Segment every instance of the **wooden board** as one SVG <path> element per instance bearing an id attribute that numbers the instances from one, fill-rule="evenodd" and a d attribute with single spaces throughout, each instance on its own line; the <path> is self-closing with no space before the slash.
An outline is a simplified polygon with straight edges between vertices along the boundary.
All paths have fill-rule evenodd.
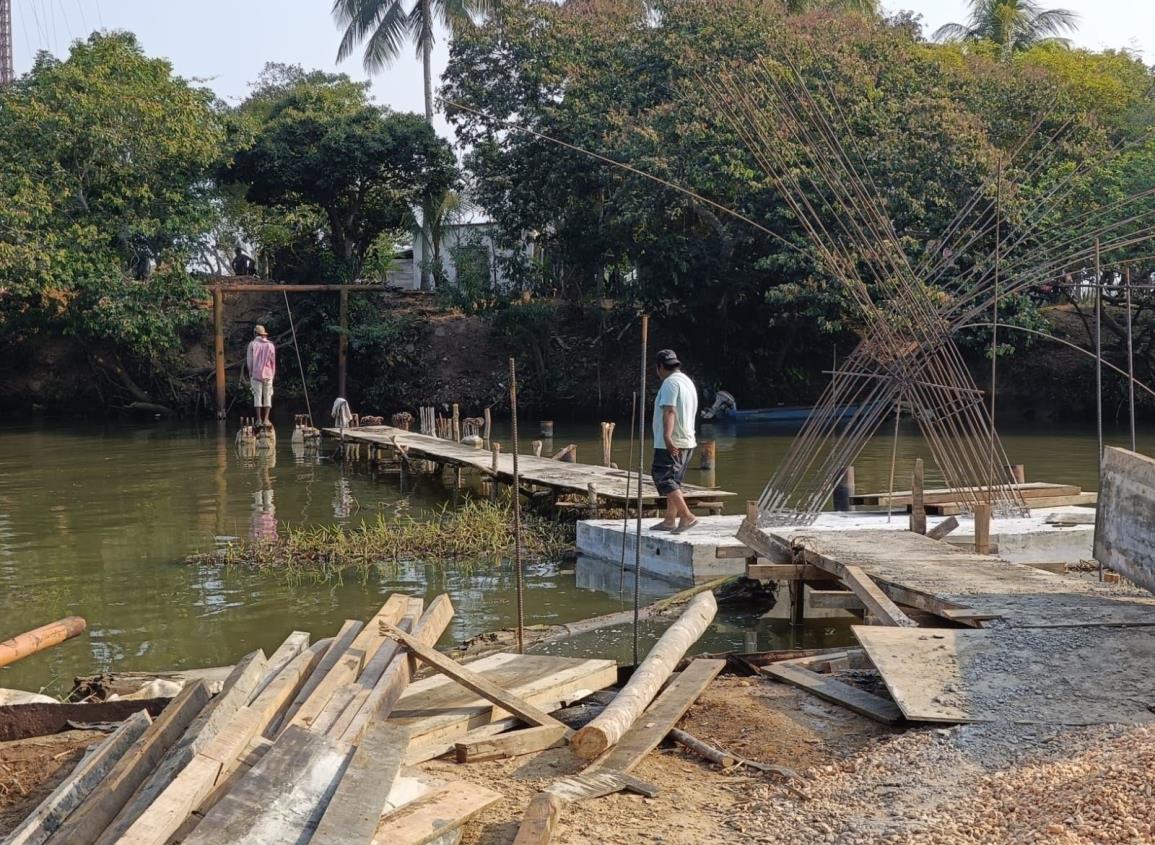
<path id="1" fill-rule="evenodd" d="M 370 723 L 322 817 L 311 840 L 311 845 L 344 845 L 371 841 L 386 807 L 386 800 L 402 768 L 410 737 L 409 727 L 399 723 L 374 721 Z"/>
<path id="2" fill-rule="evenodd" d="M 436 840 L 447 832 L 459 827 L 469 819 L 502 800 L 504 796 L 500 793 L 482 786 L 464 782 L 452 782 L 441 787 L 387 815 L 382 819 L 372 840 L 375 845 L 426 845 Z"/>
<path id="3" fill-rule="evenodd" d="M 568 658 L 540 655 L 522 655 L 499 653 L 471 663 L 469 669 L 536 707 L 572 699 L 617 684 L 617 664 L 614 660 Z M 427 743 L 449 745 L 468 731 L 510 715 L 505 711 L 446 677 L 439 675 L 412 683 L 401 697 L 390 718 L 408 724 L 413 732 L 413 747 Z"/>
<path id="4" fill-rule="evenodd" d="M 68 776 L 3 841 L 5 845 L 41 845 L 58 829 L 68 816 L 102 781 L 112 770 L 123 755 L 151 724 L 151 719 L 145 711 L 137 711 L 109 736 L 87 753 Z"/>
<path id="5" fill-rule="evenodd" d="M 709 684 L 725 666 L 725 660 L 692 660 L 684 671 L 675 676 L 647 709 L 626 732 L 618 743 L 593 763 L 586 771 L 607 770 L 629 772 L 651 751 L 660 743 Z"/>
<path id="6" fill-rule="evenodd" d="M 935 722 L 964 722 L 1001 721 L 1075 725 L 1110 723 L 1152 722 L 1155 715 L 1155 628 L 969 629 L 932 629 L 910 630 L 856 625 L 852 630 L 880 672 L 895 701 L 908 719 Z"/>
<path id="7" fill-rule="evenodd" d="M 267 660 L 265 674 L 256 686 L 253 692 L 253 697 L 259 695 L 279 674 L 285 666 L 309 647 L 311 636 L 309 632 L 293 631 L 278 648 Z"/>
<path id="8" fill-rule="evenodd" d="M 610 467 L 564 462 L 524 454 L 519 457 L 519 475 L 522 483 L 579 493 L 584 497 L 588 495 L 589 484 L 594 484 L 601 499 L 614 501 L 635 500 L 637 495 L 632 485 L 627 496 L 628 471 Z M 442 463 L 473 468 L 487 474 L 492 474 L 493 454 L 451 441 L 385 426 L 357 430 L 325 428 L 324 434 L 359 443 L 373 443 L 391 448 L 404 447 L 410 459 L 427 459 Z M 725 491 L 684 484 L 683 492 L 688 500 L 710 500 L 735 495 Z M 512 482 L 513 455 L 503 453 L 499 456 L 496 475 L 503 481 Z M 643 500 L 650 504 L 664 500 L 648 477 L 643 480 L 642 490 Z"/>
<path id="9" fill-rule="evenodd" d="M 283 716 L 273 727 L 274 732 L 278 732 L 286 723 L 291 722 L 300 709 L 326 677 L 330 671 L 342 657 L 364 627 L 364 623 L 357 620 L 346 620 L 329 646 L 324 656 L 301 688 Z"/>
<path id="10" fill-rule="evenodd" d="M 785 661 L 761 667 L 760 672 L 807 691 L 818 697 L 885 724 L 896 724 L 902 721 L 903 712 L 895 703 L 806 668 L 793 661 Z"/>
<path id="11" fill-rule="evenodd" d="M 915 623 L 900 610 L 897 606 L 873 581 L 858 565 L 847 564 L 841 567 L 840 577 L 863 603 L 874 618 L 883 624 L 901 627 L 918 627 Z"/>
<path id="12" fill-rule="evenodd" d="M 349 751 L 329 739 L 292 725 L 282 734 L 264 757 L 222 797 L 184 841 L 185 845 L 291 845 L 309 840 L 341 778 L 349 757 Z"/>
<path id="13" fill-rule="evenodd" d="M 392 625 L 381 621 L 380 627 L 383 634 L 399 642 L 422 661 L 438 672 L 531 725 L 561 727 L 564 733 L 566 727 L 546 713 L 478 673 L 474 672 Z"/>
<path id="14" fill-rule="evenodd" d="M 209 701 L 208 686 L 202 679 L 186 686 L 123 755 L 99 785 L 69 817 L 51 841 L 52 845 L 92 845 L 109 826 L 173 745 L 179 740 L 194 719 Z"/>
<path id="15" fill-rule="evenodd" d="M 565 724 L 557 724 L 523 728 L 491 737 L 474 739 L 468 734 L 455 744 L 456 762 L 461 763 L 478 762 L 497 759 L 505 759 L 535 753 L 564 745 L 567 731 Z"/>
<path id="16" fill-rule="evenodd" d="M 1082 493 L 1080 486 L 1042 482 L 1032 482 L 1013 485 L 1030 506 L 1030 500 L 1041 497 L 1073 496 Z M 885 492 L 858 494 L 849 498 L 852 504 L 870 506 L 906 506 L 912 503 L 913 493 L 909 489 L 889 494 Z M 923 500 L 926 505 L 954 503 L 960 501 L 960 490 L 940 488 L 924 490 Z M 962 489 L 986 495 L 986 487 Z"/>

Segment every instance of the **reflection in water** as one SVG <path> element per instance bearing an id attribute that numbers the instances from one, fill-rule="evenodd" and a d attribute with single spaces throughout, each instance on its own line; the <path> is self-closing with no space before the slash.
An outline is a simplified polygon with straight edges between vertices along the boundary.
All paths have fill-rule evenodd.
<path id="1" fill-rule="evenodd" d="M 452 491 L 429 476 L 413 476 L 404 495 L 395 474 L 374 475 L 364 463 L 342 465 L 322 455 L 297 454 L 287 436 L 260 454 L 235 448 L 235 429 L 212 422 L 201 425 L 29 424 L 0 428 L 0 638 L 73 613 L 88 619 L 89 633 L 0 671 L 0 685 L 63 692 L 75 675 L 106 669 L 156 670 L 226 664 L 259 647 L 270 654 L 291 630 L 311 630 L 318 638 L 335 632 L 345 619 L 367 619 L 393 590 L 431 597 L 447 591 L 458 610 L 445 643 L 512 624 L 516 616 L 515 578 L 507 561 L 463 561 L 455 567 L 412 562 L 335 583 L 290 583 L 275 576 L 182 564 L 188 553 L 211 551 L 219 539 L 282 530 L 289 516 L 295 526 L 352 525 L 399 511 L 420 519 L 451 498 Z M 531 624 L 572 621 L 632 606 L 632 575 L 619 595 L 620 571 L 615 560 L 601 581 L 546 560 L 526 567 L 526 615 Z M 1028 479 L 1096 486 L 1095 430 L 1038 429 L 1003 433 L 1009 459 L 1027 466 Z M 731 513 L 757 494 L 790 444 L 791 432 L 717 426 L 717 484 L 737 495 L 726 504 Z M 741 648 L 752 631 L 760 649 L 846 644 L 849 633 L 840 618 L 792 631 L 787 620 L 727 611 L 702 642 L 706 649 Z M 870 443 L 856 464 L 860 490 L 886 487 L 892 444 L 889 434 Z M 598 422 L 557 423 L 556 441 L 578 444 L 580 454 L 601 454 Z M 609 631 L 563 647 L 628 657 L 629 632 Z M 899 442 L 897 478 L 909 479 L 914 458 L 929 455 L 915 429 L 905 427 Z M 613 460 L 625 467 L 630 444 L 627 436 L 615 438 Z M 676 589 L 645 579 L 642 601 Z M 1140 434 L 1140 450 L 1151 453 L 1155 439 Z M 1123 444 L 1127 434 L 1120 432 L 1109 441 Z M 687 480 L 702 478 L 695 466 Z"/>

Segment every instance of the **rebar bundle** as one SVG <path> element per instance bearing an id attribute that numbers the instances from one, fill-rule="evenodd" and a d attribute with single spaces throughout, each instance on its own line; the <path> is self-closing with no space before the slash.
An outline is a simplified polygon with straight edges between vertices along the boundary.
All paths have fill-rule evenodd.
<path id="1" fill-rule="evenodd" d="M 1034 203 L 1014 232 L 1003 232 L 1004 169 L 1000 159 L 996 179 L 979 186 L 937 242 L 937 250 L 915 266 L 908 257 L 885 205 L 886 192 L 871 180 L 828 79 L 812 88 L 791 60 L 765 61 L 702 82 L 728 123 L 793 212 L 814 247 L 820 270 L 838 282 L 858 307 L 861 340 L 854 353 L 835 370 L 825 392 L 758 500 L 761 518 L 767 525 L 810 524 L 824 507 L 841 476 L 890 414 L 908 408 L 922 431 L 944 481 L 968 510 L 983 502 L 1001 516 L 1026 513 L 993 422 L 997 328 L 992 345 L 992 392 L 989 404 L 971 376 L 952 337 L 957 328 L 990 311 L 996 328 L 999 300 L 1094 258 L 1096 237 L 1108 236 L 1112 249 L 1124 249 L 1151 240 L 1153 230 L 1131 211 L 1149 192 L 1060 221 L 1068 234 L 1075 223 L 1094 234 L 1072 251 L 1059 226 L 1044 213 L 1071 188 L 1078 172 L 1058 182 Z M 993 232 L 994 254 L 961 272 L 951 257 L 977 251 Z M 1026 175 L 1048 165 L 1054 143 L 1044 143 L 1018 167 Z M 1030 148 L 1026 139 L 1011 153 L 1016 156 Z"/>

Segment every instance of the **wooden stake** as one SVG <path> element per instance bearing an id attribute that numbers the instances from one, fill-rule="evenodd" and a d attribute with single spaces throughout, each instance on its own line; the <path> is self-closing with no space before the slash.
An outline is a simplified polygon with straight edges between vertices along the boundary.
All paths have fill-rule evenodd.
<path id="1" fill-rule="evenodd" d="M 213 288 L 214 323 L 214 355 L 216 412 L 218 419 L 225 419 L 227 412 L 226 387 L 226 372 L 224 330 L 224 309 L 223 292 L 218 288 Z"/>
<path id="2" fill-rule="evenodd" d="M 491 439 L 492 422 L 491 417 L 491 412 L 490 408 L 486 407 L 483 412 L 484 424 L 484 430 L 483 437 L 485 448 L 489 448 Z"/>
<path id="3" fill-rule="evenodd" d="M 924 466 L 922 458 L 918 458 L 915 462 L 912 479 L 912 509 L 910 515 L 910 531 L 914 533 L 925 534 L 927 529 L 926 512 L 924 501 Z"/>
<path id="4" fill-rule="evenodd" d="M 977 503 L 974 507 L 974 528 L 975 550 L 976 554 L 990 554 L 990 537 L 991 505 L 987 503 Z"/>
<path id="5" fill-rule="evenodd" d="M 532 445 L 533 453 L 535 457 L 539 457 L 542 455 L 543 445 L 543 440 L 533 440 Z"/>
<path id="6" fill-rule="evenodd" d="M 715 469 L 716 451 L 716 442 L 714 439 L 699 441 L 699 453 L 700 457 L 699 468 L 701 470 L 707 471 Z"/>
<path id="7" fill-rule="evenodd" d="M 452 406 L 452 438 L 454 442 L 461 442 L 461 425 L 459 404 L 455 403 Z"/>

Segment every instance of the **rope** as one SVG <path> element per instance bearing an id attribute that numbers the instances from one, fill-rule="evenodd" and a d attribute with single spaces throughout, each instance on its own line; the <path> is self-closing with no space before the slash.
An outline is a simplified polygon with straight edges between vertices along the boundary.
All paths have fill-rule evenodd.
<path id="1" fill-rule="evenodd" d="M 289 320 L 292 337 L 297 360 L 308 413 L 311 426 L 315 424 L 311 409 L 311 404 L 301 356 L 297 339 L 293 317 L 290 306 L 287 291 L 282 291 Z"/>

